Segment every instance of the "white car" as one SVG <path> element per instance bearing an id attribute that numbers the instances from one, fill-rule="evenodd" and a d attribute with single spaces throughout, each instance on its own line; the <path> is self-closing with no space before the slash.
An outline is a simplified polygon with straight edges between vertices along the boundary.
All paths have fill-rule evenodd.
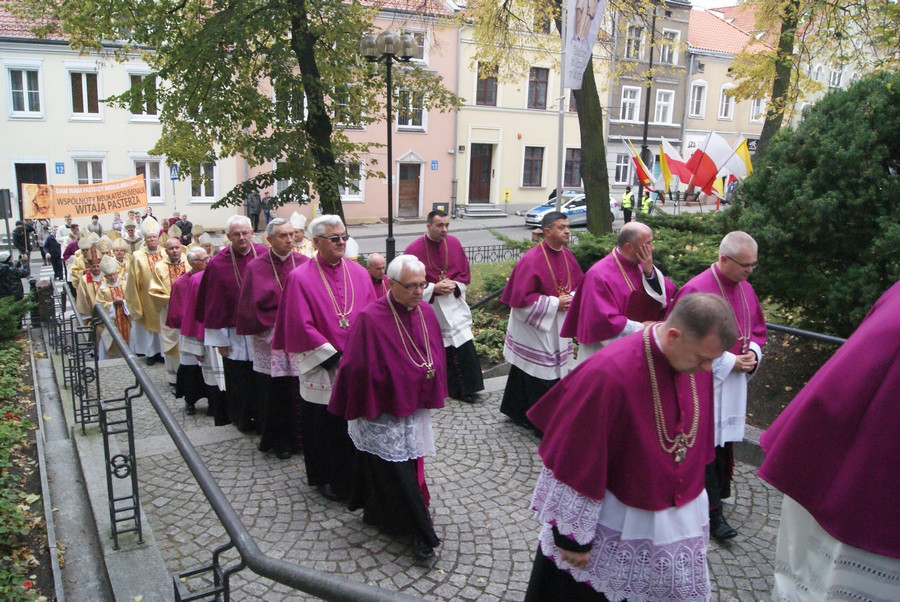
<path id="1" fill-rule="evenodd" d="M 586 226 L 587 220 L 587 211 L 586 198 L 584 194 L 567 195 L 563 194 L 560 210 L 567 215 L 570 226 Z M 525 225 L 531 227 L 539 227 L 542 219 L 548 212 L 556 210 L 556 199 L 552 199 L 526 212 L 525 217 Z M 617 214 L 618 202 L 610 196 L 609 202 L 611 215 L 614 221 Z"/>

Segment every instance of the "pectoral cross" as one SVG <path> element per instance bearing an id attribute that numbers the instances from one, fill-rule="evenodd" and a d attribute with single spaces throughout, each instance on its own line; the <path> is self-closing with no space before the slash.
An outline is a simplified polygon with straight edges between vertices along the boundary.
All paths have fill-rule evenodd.
<path id="1" fill-rule="evenodd" d="M 685 460 L 686 454 L 686 448 L 680 448 L 676 450 L 674 459 L 676 463 L 680 463 Z"/>
<path id="2" fill-rule="evenodd" d="M 349 323 L 347 319 L 345 318 L 341 318 L 339 324 L 340 328 L 345 329 L 349 328 Z"/>
<path id="3" fill-rule="evenodd" d="M 426 380 L 430 380 L 434 378 L 435 374 L 435 372 L 433 368 L 429 368 L 426 373 Z"/>

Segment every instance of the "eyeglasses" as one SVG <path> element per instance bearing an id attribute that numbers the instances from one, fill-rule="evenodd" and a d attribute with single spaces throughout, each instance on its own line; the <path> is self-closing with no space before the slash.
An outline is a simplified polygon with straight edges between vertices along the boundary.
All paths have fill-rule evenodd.
<path id="1" fill-rule="evenodd" d="M 342 235 L 336 235 L 325 237 L 327 236 L 317 236 L 315 237 L 330 241 L 331 243 L 336 244 L 340 241 L 345 241 L 343 242 L 349 241 L 350 235 L 346 233 Z"/>
<path id="2" fill-rule="evenodd" d="M 397 280 L 391 278 L 392 281 L 398 284 L 405 289 L 409 291 L 417 290 L 423 290 L 427 288 L 428 284 L 427 282 L 411 283 L 406 284 L 402 283 Z"/>
<path id="3" fill-rule="evenodd" d="M 759 262 L 747 263 L 741 263 L 729 256 L 725 255 L 725 257 L 741 267 L 745 269 L 753 269 L 758 266 Z"/>

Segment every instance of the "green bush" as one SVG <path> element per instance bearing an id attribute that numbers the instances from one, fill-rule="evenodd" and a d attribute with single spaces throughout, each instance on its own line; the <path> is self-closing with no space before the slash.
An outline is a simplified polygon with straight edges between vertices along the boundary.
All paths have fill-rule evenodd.
<path id="1" fill-rule="evenodd" d="M 508 321 L 508 310 L 504 312 L 492 311 L 486 311 L 482 309 L 477 309 L 472 311 L 474 342 L 477 354 L 481 360 L 496 364 L 504 362 L 503 349 Z"/>
<path id="2" fill-rule="evenodd" d="M 0 555 L 4 560 L 0 565 L 0 600 L 32 600 L 36 596 L 23 585 L 30 569 L 29 563 L 30 551 L 22 547 L 22 538 L 28 534 L 34 519 L 28 516 L 35 511 L 30 506 L 40 500 L 38 496 L 26 496 L 22 489 L 22 477 L 33 470 L 31 461 L 23 456 L 23 447 L 28 444 L 29 432 L 36 427 L 22 415 L 28 398 L 21 377 L 22 372 L 28 364 L 22 362 L 23 353 L 27 356 L 27 351 L 16 344 L 7 343 L 0 347 Z"/>
<path id="3" fill-rule="evenodd" d="M 848 337 L 880 295 L 900 277 L 898 262 L 900 255 L 900 183 L 897 176 L 900 166 L 900 74 L 882 73 L 855 82 L 848 90 L 831 92 L 810 108 L 796 130 L 781 130 L 742 187 L 743 206 L 739 220 L 742 229 L 752 234 L 759 244 L 760 267 L 752 278 L 757 291 L 778 301 L 783 307 L 796 308 L 800 325 Z"/>
<path id="4" fill-rule="evenodd" d="M 18 300 L 11 296 L 0 297 L 0 341 L 6 341 L 16 337 L 20 332 L 21 321 L 25 314 L 33 308 L 32 296 L 30 295 L 21 300 Z"/>

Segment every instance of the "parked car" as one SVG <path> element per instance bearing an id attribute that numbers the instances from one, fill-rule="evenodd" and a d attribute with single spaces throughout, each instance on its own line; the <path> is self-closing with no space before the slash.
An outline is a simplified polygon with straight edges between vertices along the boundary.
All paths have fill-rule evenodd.
<path id="1" fill-rule="evenodd" d="M 568 195 L 564 193 L 561 200 L 560 210 L 568 216 L 569 226 L 586 226 L 587 220 L 587 211 L 586 198 L 584 194 Z M 546 213 L 556 210 L 556 200 L 552 199 L 526 212 L 525 217 L 525 225 L 529 227 L 539 227 L 542 219 Z M 612 219 L 616 218 L 618 207 L 617 201 L 610 196 L 609 202 Z"/>

